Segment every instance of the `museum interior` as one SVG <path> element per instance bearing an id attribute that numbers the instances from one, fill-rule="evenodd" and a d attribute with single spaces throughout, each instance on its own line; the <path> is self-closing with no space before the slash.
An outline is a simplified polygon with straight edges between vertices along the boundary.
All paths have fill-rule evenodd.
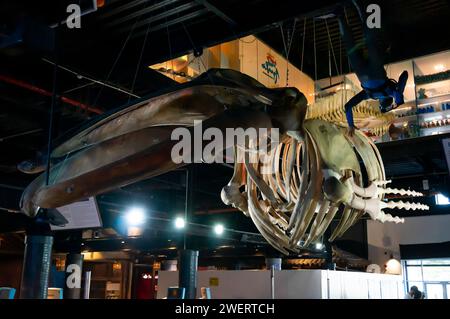
<path id="1" fill-rule="evenodd" d="M 450 299 L 450 81 L 450 2 L 445 0 L 302 1 L 286 0 L 56 0 L 42 1 L 1 0 L 0 5 L 0 299 Z"/>

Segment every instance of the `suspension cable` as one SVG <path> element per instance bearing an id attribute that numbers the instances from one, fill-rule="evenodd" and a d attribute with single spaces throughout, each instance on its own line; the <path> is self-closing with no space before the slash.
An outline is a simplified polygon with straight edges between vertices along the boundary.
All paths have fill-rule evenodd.
<path id="1" fill-rule="evenodd" d="M 108 81 L 112 74 L 116 66 L 122 55 L 124 50 L 134 31 L 136 27 L 138 22 L 139 22 L 143 15 L 139 15 L 136 19 L 122 46 L 119 51 L 119 52 L 104 81 L 104 82 L 108 82 Z M 99 91 L 94 101 L 93 105 L 95 106 L 97 103 L 99 99 L 104 87 L 102 86 Z"/>
<path id="2" fill-rule="evenodd" d="M 315 77 L 315 81 L 317 81 L 317 60 L 316 43 L 316 39 L 315 22 L 315 18 L 313 18 L 313 37 L 314 55 L 314 67 Z"/>
<path id="3" fill-rule="evenodd" d="M 351 68 L 350 59 L 348 55 L 348 53 L 345 55 L 347 55 L 348 69 L 348 73 L 351 73 Z M 345 6 L 344 7 L 344 14 L 346 21 L 347 25 L 350 26 L 349 24 L 349 20 L 347 14 L 347 12 Z"/>
<path id="4" fill-rule="evenodd" d="M 194 43 L 192 38 L 191 38 L 190 34 L 187 29 L 184 23 L 182 21 L 181 23 L 189 40 L 194 50 L 196 49 L 195 43 Z M 202 58 L 201 60 L 201 56 L 199 56 L 197 57 L 202 64 L 205 69 L 205 71 L 207 74 L 209 80 L 213 85 L 215 84 L 213 79 L 209 73 L 208 74 L 206 66 L 203 60 Z M 195 54 L 194 55 L 195 57 Z"/>
<path id="5" fill-rule="evenodd" d="M 335 64 L 336 72 L 339 73 L 339 70 L 336 58 L 334 51 L 333 45 L 327 21 L 327 19 L 325 19 L 325 24 L 328 36 L 329 42 L 330 43 L 331 51 L 333 58 Z"/>
<path id="6" fill-rule="evenodd" d="M 303 72 L 304 54 L 305 46 L 306 30 L 306 26 L 307 18 L 306 16 L 304 20 L 303 33 L 302 45 L 301 60 L 301 71 Z"/>
<path id="7" fill-rule="evenodd" d="M 59 99 L 57 86 L 58 84 L 58 76 L 59 54 L 59 38 L 60 34 L 59 29 L 60 24 L 59 22 L 55 33 L 54 48 L 55 46 L 54 53 L 54 60 L 55 62 L 53 68 L 53 84 L 51 102 L 50 112 L 49 119 L 49 125 L 47 147 L 47 159 L 45 173 L 45 185 L 48 186 L 50 180 L 51 156 L 53 140 L 54 120 L 54 115 L 57 104 Z"/>
<path id="8" fill-rule="evenodd" d="M 135 85 L 137 78 L 137 76 L 139 72 L 139 68 L 140 68 L 143 56 L 147 42 L 148 34 L 149 36 L 150 27 L 151 23 L 148 23 L 148 24 L 145 35 L 140 53 L 140 55 L 137 63 L 135 72 L 132 83 L 131 90 L 130 90 L 133 94 L 134 92 Z M 131 94 L 128 99 L 128 104 L 131 100 Z"/>

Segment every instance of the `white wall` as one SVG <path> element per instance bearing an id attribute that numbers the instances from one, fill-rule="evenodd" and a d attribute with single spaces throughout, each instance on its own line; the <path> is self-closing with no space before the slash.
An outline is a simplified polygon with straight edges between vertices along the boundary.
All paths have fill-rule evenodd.
<path id="1" fill-rule="evenodd" d="M 375 263 L 380 265 L 384 270 L 384 265 L 390 257 L 391 252 L 396 258 L 400 258 L 399 245 L 435 243 L 450 241 L 450 215 L 437 215 L 433 216 L 426 216 L 405 218 L 405 222 L 402 224 L 387 223 L 383 224 L 376 221 L 367 221 L 368 253 L 368 257 L 371 263 Z"/>
<path id="2" fill-rule="evenodd" d="M 270 271 L 254 271 L 250 270 L 236 271 L 198 271 L 197 297 L 200 297 L 200 287 L 210 287 L 212 298 L 217 299 L 270 299 Z M 166 298 L 168 288 L 178 286 L 178 271 L 160 271 L 158 274 L 158 290 L 157 299 Z M 210 286 L 210 278 L 218 278 L 219 286 Z"/>
<path id="3" fill-rule="evenodd" d="M 322 274 L 320 270 L 284 270 L 282 271 L 276 271 L 274 276 L 275 280 L 275 298 L 280 299 L 321 299 L 323 295 L 322 286 Z"/>
<path id="4" fill-rule="evenodd" d="M 283 270 L 275 272 L 274 281 L 275 299 L 372 299 L 387 298 L 392 299 L 403 298 L 403 290 L 402 277 L 398 276 L 366 273 L 319 270 Z M 249 271 L 198 271 L 198 298 L 200 291 L 200 287 L 210 287 L 212 299 L 267 299 L 271 297 L 270 271 L 261 270 Z M 157 299 L 167 297 L 167 288 L 178 286 L 178 272 L 172 271 L 159 271 Z M 210 278 L 219 278 L 219 286 L 209 286 Z"/>
<path id="5" fill-rule="evenodd" d="M 401 276 L 358 272 L 328 271 L 323 271 L 323 285 L 326 291 L 324 294 L 324 298 L 333 299 L 404 299 L 404 288 Z"/>

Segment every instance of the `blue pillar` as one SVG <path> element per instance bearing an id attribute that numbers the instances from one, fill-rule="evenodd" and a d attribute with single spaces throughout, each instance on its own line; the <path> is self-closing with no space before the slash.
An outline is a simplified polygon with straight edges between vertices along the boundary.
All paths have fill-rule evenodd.
<path id="1" fill-rule="evenodd" d="M 195 299 L 197 291 L 197 278 L 198 258 L 199 252 L 192 250 L 181 250 L 179 254 L 179 288 L 185 288 L 185 299 Z"/>
<path id="2" fill-rule="evenodd" d="M 269 270 L 273 269 L 279 271 L 282 269 L 282 259 L 280 258 L 267 258 L 265 259 L 266 263 L 266 269 Z"/>
<path id="3" fill-rule="evenodd" d="M 26 235 L 25 250 L 21 284 L 20 299 L 47 299 L 48 289 L 48 281 L 51 261 L 51 257 L 53 241 L 53 237 L 46 235 Z"/>

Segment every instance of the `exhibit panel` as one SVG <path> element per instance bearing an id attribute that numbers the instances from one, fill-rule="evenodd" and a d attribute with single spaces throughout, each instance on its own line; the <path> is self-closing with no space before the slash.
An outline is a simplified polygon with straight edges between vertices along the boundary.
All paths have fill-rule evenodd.
<path id="1" fill-rule="evenodd" d="M 403 299 L 405 292 L 402 277 L 397 275 L 376 274 L 368 273 L 348 272 L 322 271 L 323 280 L 327 289 L 324 298 L 335 299 Z"/>
<path id="2" fill-rule="evenodd" d="M 211 298 L 216 299 L 271 299 L 271 286 L 270 271 L 251 270 L 245 271 L 206 271 L 198 271 L 197 298 L 201 297 L 201 287 L 209 287 L 211 292 Z M 167 297 L 168 288 L 178 286 L 178 271 L 159 271 L 157 299 L 162 299 Z"/>
<path id="3" fill-rule="evenodd" d="M 279 271 L 275 271 L 274 275 L 275 291 L 275 298 L 288 299 L 295 299 L 299 298 L 310 299 L 322 299 L 325 295 L 325 291 L 323 273 L 318 270 L 283 270 Z"/>
<path id="4" fill-rule="evenodd" d="M 405 294 L 401 276 L 365 273 L 319 270 L 283 270 L 274 272 L 274 299 L 403 299 Z M 198 271 L 198 287 L 197 298 L 200 298 L 200 287 L 210 287 L 212 299 L 271 299 L 272 283 L 270 271 L 254 270 L 252 271 Z M 167 298 L 168 287 L 177 287 L 178 272 L 170 271 L 163 271 L 159 273 L 158 290 L 158 299 Z"/>

